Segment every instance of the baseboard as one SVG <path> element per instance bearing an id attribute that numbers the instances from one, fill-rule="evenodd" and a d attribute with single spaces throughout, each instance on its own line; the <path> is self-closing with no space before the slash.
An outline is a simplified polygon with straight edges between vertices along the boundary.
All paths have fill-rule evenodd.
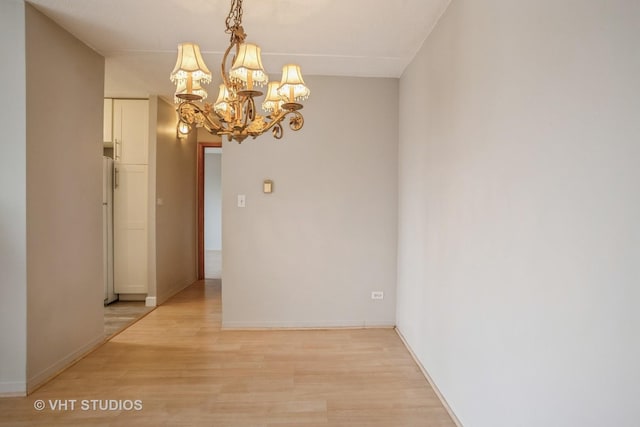
<path id="1" fill-rule="evenodd" d="M 401 340 L 415 362 L 441 402 L 447 412 L 456 426 L 459 427 L 463 427 L 462 423 L 461 423 L 452 410 L 444 397 L 421 362 L 416 355 L 399 329 L 396 326 L 395 330 L 397 334 Z"/>
<path id="2" fill-rule="evenodd" d="M 221 330 L 302 330 L 325 329 L 372 329 L 383 328 L 388 329 L 395 328 L 395 322 L 377 322 L 355 321 L 319 322 L 307 321 L 265 321 L 255 322 L 233 321 L 223 321 Z"/>
<path id="3" fill-rule="evenodd" d="M 145 306 L 150 307 L 156 307 L 157 300 L 156 297 L 146 297 L 145 302 Z"/>
<path id="4" fill-rule="evenodd" d="M 27 384 L 27 394 L 30 394 L 37 389 L 54 378 L 66 369 L 73 365 L 88 354 L 105 342 L 104 334 L 102 334 L 95 338 L 85 345 L 61 359 L 39 373 L 28 379 Z"/>
<path id="5" fill-rule="evenodd" d="M 0 382 L 0 397 L 22 397 L 26 396 L 26 392 L 27 388 L 25 382 Z"/>
<path id="6" fill-rule="evenodd" d="M 118 294 L 118 299 L 121 301 L 144 301 L 147 296 L 147 294 L 130 294 L 120 293 L 122 294 Z"/>

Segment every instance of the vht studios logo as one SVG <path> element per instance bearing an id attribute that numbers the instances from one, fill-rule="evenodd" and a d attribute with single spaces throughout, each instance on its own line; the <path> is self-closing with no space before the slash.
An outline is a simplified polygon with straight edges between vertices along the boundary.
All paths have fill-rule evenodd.
<path id="1" fill-rule="evenodd" d="M 36 400 L 33 405 L 36 410 L 41 411 L 48 409 L 52 411 L 73 411 L 77 410 L 88 411 L 139 411 L 143 409 L 143 402 L 140 400 L 119 400 L 107 399 L 103 400 L 95 399 L 51 399 L 47 400 Z"/>

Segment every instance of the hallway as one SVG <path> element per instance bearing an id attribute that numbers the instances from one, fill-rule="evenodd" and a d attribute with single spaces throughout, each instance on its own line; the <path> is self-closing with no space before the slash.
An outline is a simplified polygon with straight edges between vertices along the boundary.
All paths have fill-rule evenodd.
<path id="1" fill-rule="evenodd" d="M 222 427 L 347 426 L 387 427 L 414 426 L 454 427 L 453 423 L 395 332 L 391 329 L 290 330 L 258 331 L 221 331 L 221 299 L 220 280 L 209 280 L 196 282 L 26 398 L 0 398 L 0 426 L 119 426 L 218 426 Z M 37 405 L 44 405 L 44 410 L 36 410 Z"/>

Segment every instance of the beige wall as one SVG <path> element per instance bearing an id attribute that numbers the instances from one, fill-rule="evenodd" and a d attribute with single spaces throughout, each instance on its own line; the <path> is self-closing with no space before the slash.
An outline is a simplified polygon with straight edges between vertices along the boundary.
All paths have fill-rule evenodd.
<path id="1" fill-rule="evenodd" d="M 636 426 L 640 417 L 640 364 L 639 324 L 640 278 L 640 140 L 640 48 L 640 3 L 631 1 L 572 0 L 454 1 L 400 81 L 398 326 L 465 427 Z"/>
<path id="2" fill-rule="evenodd" d="M 300 132 L 292 132 L 287 128 L 281 142 L 268 135 L 239 144 L 225 141 L 222 159 L 223 205 L 223 327 L 290 327 L 392 325 L 395 321 L 397 144 L 397 79 L 377 79 L 322 77 L 307 77 L 312 93 L 304 108 L 306 123 Z M 274 180 L 274 193 L 267 195 L 262 193 L 263 179 Z M 246 194 L 246 208 L 236 208 L 237 194 Z M 371 301 L 371 291 L 385 291 L 385 300 Z"/>
<path id="3" fill-rule="evenodd" d="M 222 153 L 206 153 L 204 157 L 204 215 L 205 221 L 204 234 L 204 250 L 220 251 L 222 248 L 222 226 L 221 222 L 222 204 L 222 190 L 221 179 Z"/>
<path id="4" fill-rule="evenodd" d="M 153 97 L 152 105 L 157 105 L 156 166 L 156 198 L 162 200 L 162 205 L 156 203 L 155 232 L 156 257 L 156 291 L 157 303 L 160 304 L 177 292 L 195 281 L 197 277 L 196 244 L 196 140 L 195 132 L 186 139 L 176 139 L 176 126 L 177 120 L 174 106 L 159 98 Z"/>
<path id="5" fill-rule="evenodd" d="M 26 122 L 25 26 L 24 5 L 23 0 L 6 0 L 0 2 L 0 57 L 5 59 L 0 69 L 0 87 L 5 99 L 0 108 L 0 127 L 3 131 L 0 140 L 0 181 L 3 185 L 0 196 L 0 394 L 24 394 L 26 390 L 26 236 Z"/>
<path id="6" fill-rule="evenodd" d="M 103 339 L 103 320 L 102 213 L 102 140 L 104 59 L 28 4 L 26 10 L 27 126 L 27 333 L 27 368 L 28 388 L 33 388 Z"/>
<path id="7" fill-rule="evenodd" d="M 197 128 L 197 141 L 200 142 L 219 142 L 222 140 L 221 139 L 218 135 L 214 135 L 210 133 L 203 128 Z"/>

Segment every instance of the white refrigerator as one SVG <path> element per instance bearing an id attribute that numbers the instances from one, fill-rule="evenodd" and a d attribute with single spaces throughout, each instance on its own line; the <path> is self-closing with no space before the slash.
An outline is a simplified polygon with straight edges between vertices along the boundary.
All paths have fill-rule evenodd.
<path id="1" fill-rule="evenodd" d="M 114 172 L 113 159 L 105 156 L 103 159 L 103 192 L 102 201 L 103 223 L 103 255 L 104 277 L 104 305 L 108 304 L 118 299 L 118 297 L 114 290 L 113 243 L 113 184 Z"/>

